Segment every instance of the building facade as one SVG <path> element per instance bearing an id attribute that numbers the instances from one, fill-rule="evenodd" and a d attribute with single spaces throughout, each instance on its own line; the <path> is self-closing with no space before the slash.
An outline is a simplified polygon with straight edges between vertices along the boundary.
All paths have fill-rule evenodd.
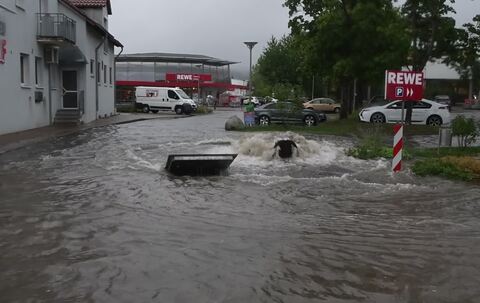
<path id="1" fill-rule="evenodd" d="M 128 54 L 119 56 L 116 60 L 116 76 L 117 98 L 118 103 L 123 104 L 135 101 L 134 100 L 136 86 L 166 87 L 177 87 L 181 88 L 194 99 L 204 100 L 209 96 L 219 99 L 220 95 L 226 92 L 236 93 L 240 94 L 247 89 L 246 85 L 243 83 L 232 82 L 230 70 L 230 66 L 238 62 L 223 60 L 207 56 L 187 54 L 155 53 L 143 53 L 141 54 Z"/>
<path id="2" fill-rule="evenodd" d="M 55 123 L 69 122 L 88 123 L 98 118 L 114 114 L 114 48 L 123 46 L 108 31 L 108 17 L 111 13 L 110 0 L 0 0 L 0 134 L 9 133 L 51 125 Z"/>

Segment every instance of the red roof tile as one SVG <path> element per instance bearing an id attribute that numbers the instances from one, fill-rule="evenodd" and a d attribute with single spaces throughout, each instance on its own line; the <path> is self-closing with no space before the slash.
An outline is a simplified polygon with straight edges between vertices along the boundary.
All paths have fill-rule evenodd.
<path id="1" fill-rule="evenodd" d="M 107 4 L 107 0 L 70 0 L 70 2 L 74 5 L 78 7 L 105 7 Z"/>
<path id="2" fill-rule="evenodd" d="M 106 6 L 108 10 L 109 15 L 110 14 L 112 13 L 110 0 L 68 0 L 70 3 L 79 8 L 101 8 Z"/>

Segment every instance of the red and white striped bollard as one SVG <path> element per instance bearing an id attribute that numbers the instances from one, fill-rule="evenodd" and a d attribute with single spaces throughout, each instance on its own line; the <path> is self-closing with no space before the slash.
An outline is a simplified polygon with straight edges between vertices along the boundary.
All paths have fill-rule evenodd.
<path id="1" fill-rule="evenodd" d="M 402 167 L 402 163 L 403 141 L 403 124 L 396 124 L 394 127 L 394 133 L 393 154 L 393 159 L 392 164 L 393 172 L 400 172 Z"/>

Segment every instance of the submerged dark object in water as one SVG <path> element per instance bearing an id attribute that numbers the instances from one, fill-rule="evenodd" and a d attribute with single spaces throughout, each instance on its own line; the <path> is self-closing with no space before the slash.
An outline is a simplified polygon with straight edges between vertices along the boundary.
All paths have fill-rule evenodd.
<path id="1" fill-rule="evenodd" d="M 178 154 L 176 155 L 169 155 L 165 168 L 167 170 L 173 174 L 178 175 L 217 175 L 227 170 L 238 154 Z"/>
<path id="2" fill-rule="evenodd" d="M 297 157 L 298 155 L 298 148 L 295 142 L 291 140 L 280 140 L 275 143 L 274 149 L 279 148 L 278 150 L 278 154 L 280 158 L 291 158 L 293 155 L 293 148 L 295 147 L 297 150 Z"/>

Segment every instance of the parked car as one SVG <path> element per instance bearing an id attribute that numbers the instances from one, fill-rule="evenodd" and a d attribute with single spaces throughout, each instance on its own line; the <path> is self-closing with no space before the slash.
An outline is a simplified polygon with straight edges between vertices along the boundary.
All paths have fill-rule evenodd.
<path id="1" fill-rule="evenodd" d="M 438 103 L 443 104 L 447 106 L 450 111 L 452 103 L 452 102 L 451 98 L 447 95 L 438 95 L 434 97 L 434 101 Z"/>
<path id="2" fill-rule="evenodd" d="M 302 104 L 304 108 L 313 110 L 318 111 L 329 112 L 333 112 L 337 113 L 340 112 L 341 106 L 342 105 L 329 98 L 317 98 Z"/>
<path id="3" fill-rule="evenodd" d="M 386 100 L 384 95 L 376 95 L 372 97 L 368 100 L 366 106 L 364 107 L 381 106 L 385 105 L 391 102 L 387 100 Z"/>
<path id="4" fill-rule="evenodd" d="M 265 103 L 274 103 L 278 102 L 278 99 L 268 96 L 263 99 L 265 99 Z"/>
<path id="5" fill-rule="evenodd" d="M 262 125 L 268 125 L 275 122 L 288 123 L 302 123 L 308 126 L 313 126 L 320 122 L 326 121 L 326 115 L 323 113 L 318 113 L 312 110 L 308 109 L 304 109 L 300 108 L 291 102 L 279 102 L 275 103 L 270 103 L 255 109 L 255 119 L 257 124 Z"/>
<path id="6" fill-rule="evenodd" d="M 412 124 L 424 124 L 434 126 L 439 126 L 443 124 L 449 124 L 451 120 L 449 111 L 447 106 L 424 98 L 422 101 L 414 102 L 412 110 Z M 402 111 L 402 101 L 395 101 L 382 106 L 374 106 L 363 109 L 359 114 L 359 117 L 362 122 L 381 123 L 396 123 L 401 121 Z M 404 113 L 406 113 L 405 109 Z"/>
<path id="7" fill-rule="evenodd" d="M 255 106 L 256 107 L 261 105 L 260 102 L 260 101 L 257 97 L 253 96 L 249 97 L 249 96 L 243 98 L 243 104 L 247 103 L 247 101 L 248 99 L 250 103 L 251 101 Z"/>
<path id="8" fill-rule="evenodd" d="M 259 101 L 260 105 L 263 105 L 267 103 L 265 98 L 263 97 L 257 97 L 257 98 Z"/>

